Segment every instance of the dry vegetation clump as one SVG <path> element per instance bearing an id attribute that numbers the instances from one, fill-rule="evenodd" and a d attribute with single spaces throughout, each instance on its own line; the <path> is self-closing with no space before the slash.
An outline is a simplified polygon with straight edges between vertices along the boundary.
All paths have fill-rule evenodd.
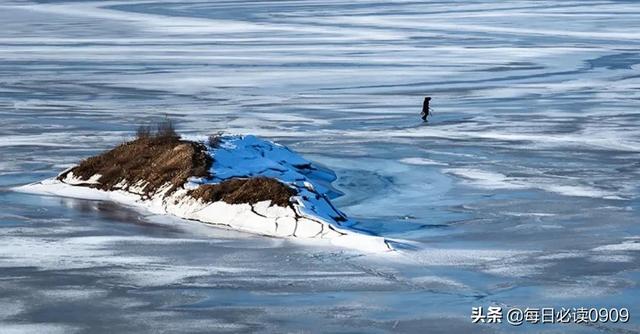
<path id="1" fill-rule="evenodd" d="M 218 133 L 210 134 L 208 137 L 207 142 L 209 146 L 213 148 L 217 148 L 219 147 L 222 140 L 223 132 L 216 132 Z"/>
<path id="2" fill-rule="evenodd" d="M 137 138 L 149 138 L 153 135 L 152 130 L 153 129 L 149 126 L 146 126 L 142 125 L 138 127 L 137 132 L 136 131 Z"/>
<path id="3" fill-rule="evenodd" d="M 84 160 L 77 166 L 58 177 L 59 180 L 64 180 L 69 172 L 83 180 L 87 180 L 96 173 L 101 175 L 97 184 L 86 185 L 103 190 L 117 190 L 116 186 L 124 181 L 126 185 L 125 190 L 141 181 L 146 184 L 143 189 L 144 196 L 150 197 L 164 185 L 170 183 L 171 187 L 166 194 L 170 194 L 185 183 L 189 177 L 210 177 L 209 169 L 213 162 L 204 145 L 194 142 L 181 140 L 170 121 L 166 121 L 158 125 L 157 131 L 153 133 L 149 127 L 139 127 L 137 139 L 124 143 L 113 149 L 102 154 Z"/>
<path id="4" fill-rule="evenodd" d="M 290 198 L 298 193 L 295 190 L 275 179 L 263 177 L 245 179 L 230 179 L 217 184 L 207 184 L 201 185 L 197 188 L 188 192 L 191 197 L 208 202 L 224 201 L 229 204 L 238 204 L 247 203 L 254 204 L 263 201 L 270 200 L 272 205 L 286 207 L 291 205 Z"/>

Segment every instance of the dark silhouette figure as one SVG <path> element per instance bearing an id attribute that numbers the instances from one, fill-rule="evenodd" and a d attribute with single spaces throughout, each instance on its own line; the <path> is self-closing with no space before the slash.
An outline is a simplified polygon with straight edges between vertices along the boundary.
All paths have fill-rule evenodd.
<path id="1" fill-rule="evenodd" d="M 426 122 L 428 117 L 430 113 L 430 108 L 429 104 L 431 99 L 431 97 L 425 97 L 423 104 L 422 112 L 420 113 L 422 120 Z"/>

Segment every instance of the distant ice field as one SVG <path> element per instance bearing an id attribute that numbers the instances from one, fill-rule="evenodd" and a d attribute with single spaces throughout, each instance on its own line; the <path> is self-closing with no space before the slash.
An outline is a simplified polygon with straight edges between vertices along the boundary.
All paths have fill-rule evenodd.
<path id="1" fill-rule="evenodd" d="M 0 324 L 9 333 L 214 332 L 286 332 L 322 329 L 327 332 L 510 332 L 508 324 L 478 326 L 470 323 L 471 306 L 568 307 L 629 307 L 633 318 L 640 313 L 640 103 L 640 5 L 633 1 L 315 1 L 54 1 L 0 0 Z M 9 188 L 49 178 L 80 160 L 131 138 L 138 125 L 171 117 L 182 134 L 199 136 L 217 132 L 258 135 L 285 145 L 336 173 L 335 187 L 343 194 L 333 202 L 364 230 L 410 242 L 411 249 L 392 259 L 228 231 L 123 208 L 115 204 L 12 193 Z M 626 324 L 522 326 L 524 332 L 640 332 L 640 322 Z M 424 125 L 418 117 L 423 98 L 432 96 L 433 117 Z"/>

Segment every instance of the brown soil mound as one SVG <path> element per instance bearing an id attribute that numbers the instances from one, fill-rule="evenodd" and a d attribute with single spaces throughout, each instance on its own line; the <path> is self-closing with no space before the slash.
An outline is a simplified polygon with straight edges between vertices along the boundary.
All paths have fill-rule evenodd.
<path id="1" fill-rule="evenodd" d="M 191 197 L 208 202 L 223 201 L 230 204 L 238 204 L 247 203 L 254 204 L 262 201 L 271 200 L 271 204 L 283 207 L 290 206 L 290 198 L 296 195 L 296 191 L 275 179 L 263 177 L 243 179 L 232 179 L 224 181 L 218 184 L 206 184 L 188 192 Z"/>
<path id="2" fill-rule="evenodd" d="M 99 184 L 86 185 L 103 190 L 116 190 L 116 185 L 125 180 L 128 188 L 143 180 L 147 183 L 143 190 L 145 196 L 149 197 L 165 184 L 170 183 L 172 186 L 166 194 L 170 194 L 185 183 L 189 177 L 210 177 L 209 169 L 213 161 L 206 151 L 206 147 L 199 143 L 181 140 L 178 135 L 162 135 L 152 136 L 146 135 L 129 142 L 124 143 L 115 148 L 100 155 L 84 160 L 77 166 L 59 176 L 58 180 L 64 180 L 69 172 L 83 180 L 87 180 L 95 174 L 100 174 Z"/>

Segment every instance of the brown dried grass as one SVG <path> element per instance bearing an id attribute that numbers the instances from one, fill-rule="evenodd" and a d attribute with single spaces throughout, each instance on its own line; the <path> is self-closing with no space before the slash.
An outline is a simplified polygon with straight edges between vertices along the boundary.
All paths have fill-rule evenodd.
<path id="1" fill-rule="evenodd" d="M 166 194 L 170 194 L 185 183 L 189 177 L 210 177 L 209 169 L 213 161 L 206 151 L 206 147 L 199 143 L 181 140 L 173 131 L 158 131 L 156 135 L 148 136 L 142 136 L 132 141 L 124 143 L 111 150 L 99 155 L 84 160 L 77 166 L 57 178 L 63 181 L 69 172 L 83 180 L 87 180 L 95 174 L 100 174 L 99 183 L 88 186 L 104 190 L 116 190 L 116 185 L 124 181 L 127 185 L 126 191 L 131 186 L 141 181 L 146 183 L 143 192 L 148 198 L 158 191 L 160 187 L 170 183 L 171 187 Z"/>
<path id="2" fill-rule="evenodd" d="M 188 192 L 191 197 L 208 202 L 223 201 L 230 204 L 238 204 L 247 203 L 254 204 L 263 201 L 270 200 L 272 205 L 286 207 L 291 205 L 290 198 L 296 195 L 296 191 L 283 183 L 275 179 L 263 177 L 245 179 L 234 179 L 226 180 L 218 184 L 206 184 Z"/>

